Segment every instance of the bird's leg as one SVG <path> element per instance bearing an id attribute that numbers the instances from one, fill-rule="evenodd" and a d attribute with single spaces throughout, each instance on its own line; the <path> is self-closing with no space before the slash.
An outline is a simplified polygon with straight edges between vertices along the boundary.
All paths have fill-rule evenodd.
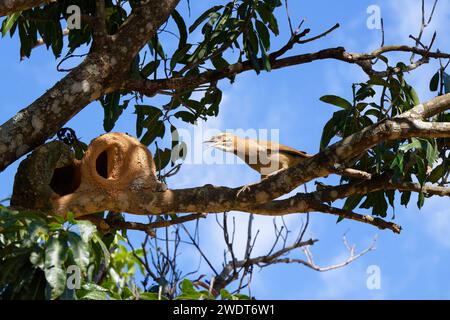
<path id="1" fill-rule="evenodd" d="M 280 172 L 288 168 L 282 168 L 280 169 L 275 171 L 270 173 L 270 174 L 265 175 L 261 174 L 261 181 L 268 178 L 269 177 L 275 175 Z M 238 191 L 237 196 L 238 197 L 243 192 L 250 190 L 250 184 L 246 184 Z"/>
<path id="2" fill-rule="evenodd" d="M 270 176 L 273 176 L 279 173 L 280 172 L 285 170 L 286 169 L 288 168 L 282 168 L 280 169 L 275 171 L 267 175 L 263 176 L 262 175 L 262 179 L 265 179 Z"/>

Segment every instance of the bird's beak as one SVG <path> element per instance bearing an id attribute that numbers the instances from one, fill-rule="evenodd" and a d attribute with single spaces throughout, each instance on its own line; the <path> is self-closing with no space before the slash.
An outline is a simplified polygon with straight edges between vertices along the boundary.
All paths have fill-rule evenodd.
<path id="1" fill-rule="evenodd" d="M 204 149 L 207 150 L 216 146 L 220 143 L 213 138 L 208 140 L 203 141 L 203 144 L 208 144 L 206 148 Z"/>

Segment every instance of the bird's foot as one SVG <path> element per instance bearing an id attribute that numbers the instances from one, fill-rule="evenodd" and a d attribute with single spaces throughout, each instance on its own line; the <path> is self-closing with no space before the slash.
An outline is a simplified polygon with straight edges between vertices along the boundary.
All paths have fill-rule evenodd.
<path id="1" fill-rule="evenodd" d="M 236 197 L 238 198 L 242 192 L 249 191 L 250 189 L 250 185 L 244 185 L 238 192 Z"/>

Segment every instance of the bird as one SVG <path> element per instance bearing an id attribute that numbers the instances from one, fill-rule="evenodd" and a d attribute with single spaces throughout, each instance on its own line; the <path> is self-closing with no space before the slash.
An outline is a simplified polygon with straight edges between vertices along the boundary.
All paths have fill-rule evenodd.
<path id="1" fill-rule="evenodd" d="M 264 179 L 314 156 L 304 151 L 301 151 L 291 147 L 271 141 L 248 138 L 243 138 L 235 135 L 229 132 L 222 132 L 203 142 L 209 146 L 225 152 L 229 152 L 233 153 L 243 160 L 250 167 L 260 173 L 262 179 Z"/>

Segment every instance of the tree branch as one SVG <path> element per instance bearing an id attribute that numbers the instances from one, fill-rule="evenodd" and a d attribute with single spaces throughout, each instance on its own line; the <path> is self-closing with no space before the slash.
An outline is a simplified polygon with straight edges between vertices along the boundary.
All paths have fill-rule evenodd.
<path id="1" fill-rule="evenodd" d="M 95 224 L 98 228 L 104 232 L 108 232 L 112 230 L 122 229 L 143 231 L 152 237 L 156 236 L 155 235 L 155 229 L 160 228 L 168 227 L 174 225 L 181 224 L 190 221 L 197 220 L 201 218 L 206 218 L 207 214 L 200 213 L 198 214 L 191 214 L 183 216 L 168 220 L 160 220 L 153 222 L 147 224 L 143 223 L 127 221 L 111 220 L 105 219 L 95 216 L 89 215 L 80 217 L 79 219 L 84 220 L 88 220 Z"/>
<path id="2" fill-rule="evenodd" d="M 107 195 L 100 201 L 96 198 L 95 193 L 84 195 L 80 198 L 69 195 L 61 197 L 53 203 L 55 213 L 64 215 L 67 211 L 71 211 L 80 216 L 99 211 L 106 210 L 139 214 L 165 214 L 191 212 L 202 212 L 209 213 L 235 210 L 261 214 L 285 214 L 290 212 L 309 212 L 315 210 L 314 206 L 300 197 L 295 205 L 290 203 L 292 199 L 269 202 L 272 200 L 288 193 L 300 185 L 319 177 L 327 176 L 335 170 L 335 163 L 345 163 L 381 142 L 385 141 L 415 137 L 450 137 L 450 123 L 440 123 L 428 122 L 406 118 L 402 115 L 391 119 L 387 119 L 366 128 L 330 146 L 315 156 L 265 179 L 258 183 L 247 186 L 246 191 L 240 192 L 242 187 L 235 188 L 217 187 L 210 185 L 194 188 L 169 190 L 162 192 L 155 192 L 151 190 L 144 190 L 136 193 L 131 190 L 123 190 L 123 196 L 127 197 L 128 201 L 118 201 L 117 195 L 111 196 Z M 414 107 L 409 113 L 414 114 L 416 118 L 420 116 L 431 116 L 443 109 L 442 104 L 450 95 L 436 98 L 424 104 Z"/>
<path id="3" fill-rule="evenodd" d="M 108 39 L 108 35 L 106 21 L 105 0 L 95 0 L 95 17 L 93 30 L 94 46 L 96 50 L 101 50 L 105 46 Z"/>
<path id="4" fill-rule="evenodd" d="M 314 261 L 313 256 L 309 248 L 318 241 L 311 239 L 307 241 L 294 243 L 293 245 L 284 248 L 270 255 L 264 255 L 252 258 L 240 260 L 230 261 L 229 263 L 225 264 L 219 276 L 214 278 L 213 295 L 218 295 L 221 289 L 229 285 L 236 278 L 230 275 L 233 269 L 233 265 L 239 268 L 256 266 L 263 267 L 279 263 L 300 264 L 316 271 L 323 272 L 344 267 L 371 251 L 375 250 L 376 238 L 373 241 L 368 247 L 359 253 L 355 253 L 355 246 L 350 246 L 344 234 L 343 238 L 343 242 L 349 253 L 349 257 L 347 259 L 340 263 L 323 267 L 317 265 Z M 307 259 L 291 258 L 282 258 L 283 255 L 297 248 L 302 248 Z"/>
<path id="5" fill-rule="evenodd" d="M 369 75 L 376 75 L 382 77 L 387 76 L 387 72 L 379 72 L 372 69 L 371 60 L 375 59 L 384 53 L 389 52 L 413 52 L 428 58 L 450 58 L 450 54 L 438 52 L 431 52 L 422 49 L 406 46 L 386 46 L 376 50 L 369 54 L 363 53 L 349 53 L 342 47 L 330 48 L 311 53 L 296 55 L 284 58 L 278 58 L 278 56 L 284 53 L 283 46 L 281 54 L 275 52 L 270 56 L 271 68 L 276 69 L 307 63 L 314 61 L 326 59 L 334 59 L 358 65 Z M 243 62 L 232 64 L 223 69 L 206 71 L 198 75 L 181 77 L 174 77 L 166 79 L 149 80 L 145 79 L 127 79 L 121 84 L 120 88 L 139 92 L 147 96 L 153 96 L 163 90 L 176 90 L 195 87 L 199 85 L 219 80 L 236 75 L 240 73 L 254 69 L 253 65 L 249 59 Z M 262 65 L 263 61 L 259 59 L 259 64 Z M 389 73 L 395 73 L 394 69 Z M 414 68 L 419 66 L 415 64 Z M 425 62 L 423 60 L 420 64 Z"/>
<path id="6" fill-rule="evenodd" d="M 56 0 L 0 0 L 0 17 L 4 16 L 9 15 L 15 12 L 27 10 L 40 5 L 43 4 L 51 2 L 56 2 Z"/>

